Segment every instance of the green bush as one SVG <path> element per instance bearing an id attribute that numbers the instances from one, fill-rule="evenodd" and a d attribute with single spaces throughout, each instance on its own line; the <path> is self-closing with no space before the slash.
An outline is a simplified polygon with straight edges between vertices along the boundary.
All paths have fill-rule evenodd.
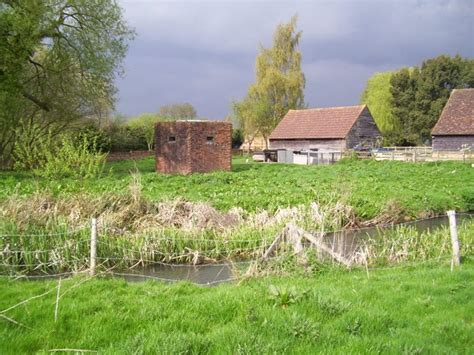
<path id="1" fill-rule="evenodd" d="M 137 127 L 132 127 L 119 125 L 111 127 L 106 131 L 110 139 L 110 152 L 120 152 L 136 150 L 148 150 L 147 142 L 145 136 L 145 132 L 141 128 Z"/>
<path id="2" fill-rule="evenodd" d="M 240 129 L 233 129 L 232 134 L 232 147 L 233 149 L 237 149 L 241 146 L 245 139 L 244 136 L 243 130 L 239 128 Z"/>
<path id="3" fill-rule="evenodd" d="M 54 142 L 50 131 L 45 134 L 38 125 L 33 124 L 29 126 L 25 124 L 21 124 L 16 131 L 16 136 L 15 145 L 13 151 L 13 157 L 14 163 L 13 168 L 16 170 L 31 170 L 46 163 L 46 152 L 54 147 Z"/>
<path id="4" fill-rule="evenodd" d="M 69 135 L 62 135 L 60 139 L 54 139 L 50 133 L 45 136 L 36 139 L 34 144 L 27 144 L 30 133 L 20 136 L 16 143 L 15 150 L 15 163 L 14 168 L 17 170 L 30 170 L 37 176 L 48 178 L 60 178 L 64 177 L 85 178 L 99 177 L 102 171 L 105 163 L 106 154 L 101 153 L 97 144 L 97 137 L 93 136 L 92 138 L 84 135 L 80 138 Z"/>
<path id="5" fill-rule="evenodd" d="M 100 176 L 103 170 L 104 165 L 106 161 L 106 154 L 101 153 L 97 148 L 97 144 L 95 138 L 91 141 L 85 136 L 79 142 L 69 136 L 65 136 L 62 141 L 58 149 L 54 151 L 49 151 L 46 153 L 47 157 L 45 164 L 33 170 L 36 175 L 49 178 L 71 177 L 78 178 L 91 178 Z"/>
<path id="6" fill-rule="evenodd" d="M 111 139 L 109 135 L 105 131 L 94 126 L 89 126 L 81 129 L 77 132 L 75 134 L 72 138 L 75 144 L 81 145 L 85 138 L 89 145 L 87 149 L 92 152 L 106 152 L 110 151 L 111 145 Z"/>

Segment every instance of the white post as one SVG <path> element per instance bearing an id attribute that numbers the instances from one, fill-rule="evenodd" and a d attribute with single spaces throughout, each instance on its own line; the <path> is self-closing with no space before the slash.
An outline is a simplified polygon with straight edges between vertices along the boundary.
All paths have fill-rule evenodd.
<path id="1" fill-rule="evenodd" d="M 93 276 L 95 275 L 96 268 L 97 246 L 97 220 L 96 218 L 92 218 L 91 223 L 91 232 L 90 253 L 90 275 Z"/>
<path id="2" fill-rule="evenodd" d="M 456 220 L 456 214 L 454 210 L 449 210 L 451 211 L 447 211 L 447 213 L 449 220 L 451 239 L 453 252 L 452 257 L 451 266 L 451 270 L 453 270 L 454 266 L 459 266 L 460 264 L 460 248 L 457 231 Z"/>

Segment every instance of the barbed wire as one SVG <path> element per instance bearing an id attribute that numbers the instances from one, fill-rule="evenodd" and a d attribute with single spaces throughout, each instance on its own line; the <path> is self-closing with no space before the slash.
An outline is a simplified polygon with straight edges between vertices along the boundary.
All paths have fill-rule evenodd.
<path id="1" fill-rule="evenodd" d="M 89 225 L 90 224 L 86 223 L 81 226 L 74 229 L 63 232 L 51 233 L 45 234 L 41 233 L 37 234 L 0 234 L 0 239 L 10 238 L 17 237 L 51 237 L 55 236 L 72 235 L 76 234 L 81 231 L 85 230 Z"/>
<path id="2" fill-rule="evenodd" d="M 195 269 L 210 267 L 228 266 L 231 267 L 234 265 L 252 264 L 251 263 L 261 260 L 260 259 L 256 259 L 241 261 L 235 261 L 229 260 L 225 262 L 211 262 L 199 264 L 185 263 L 168 263 L 164 262 L 145 259 L 135 259 L 113 258 L 100 257 L 96 259 L 106 262 L 108 260 L 119 260 L 130 263 L 135 264 L 141 263 L 146 266 L 158 265 L 173 268 L 197 268 Z"/>
<path id="3" fill-rule="evenodd" d="M 400 223 L 388 223 L 371 226 L 367 226 L 354 228 L 346 228 L 335 230 L 329 230 L 319 231 L 316 233 L 322 233 L 326 234 L 333 233 L 349 232 L 360 231 L 368 229 L 382 229 L 413 224 L 434 219 L 447 218 L 446 214 L 442 214 Z M 83 225 L 74 229 L 63 232 L 52 233 L 42 234 L 44 233 L 34 234 L 0 234 L 0 239 L 14 237 L 46 237 L 66 235 L 72 235 L 84 230 L 89 227 L 89 223 L 84 223 Z M 209 239 L 191 238 L 169 237 L 164 236 L 159 239 L 164 240 L 169 240 L 173 241 L 178 240 L 192 240 L 214 242 L 218 241 L 225 242 L 252 242 L 259 241 L 259 239 Z M 456 216 L 463 216 L 474 217 L 474 213 L 468 212 L 456 213 Z M 104 231 L 110 230 L 110 227 L 105 226 L 100 228 Z M 147 236 L 140 236 L 141 238 L 145 238 Z"/>
<path id="4" fill-rule="evenodd" d="M 2 249 L 0 249 L 0 255 L 9 253 L 24 254 L 41 253 L 54 252 L 60 250 L 68 249 L 72 249 L 77 246 L 84 243 L 90 243 L 90 240 L 80 240 L 78 241 L 74 241 L 75 243 L 74 245 L 66 246 L 59 246 L 53 249 L 27 250 L 29 249 L 14 250 L 6 249 L 5 247 L 2 251 Z"/>
<path id="5" fill-rule="evenodd" d="M 217 280 L 202 283 L 196 282 L 194 278 L 189 277 L 189 275 L 185 278 L 166 278 L 158 276 L 138 273 L 114 272 L 109 271 L 101 273 L 105 275 L 151 279 L 164 282 L 172 282 L 189 281 L 201 286 L 211 285 L 234 281 L 235 281 L 250 277 L 246 275 L 239 277 L 234 277 L 221 280 Z M 365 267 L 368 272 L 391 270 L 422 266 L 434 262 L 438 262 L 447 260 L 451 258 L 450 256 L 441 256 L 420 261 L 410 262 L 404 261 L 391 266 L 381 267 Z M 222 270 L 216 275 L 216 279 L 225 267 L 231 267 L 238 264 L 251 264 L 255 262 L 267 262 L 282 258 L 282 255 L 278 255 L 264 260 L 259 258 L 246 261 L 215 264 L 202 264 L 198 265 L 184 264 L 165 264 L 166 266 L 175 267 L 185 267 L 195 269 L 199 269 L 203 267 L 216 266 L 222 267 Z M 19 279 L 35 279 L 52 278 L 52 279 L 64 276 L 76 275 L 88 272 L 86 269 L 82 271 L 73 271 L 60 273 L 39 275 L 30 275 L 24 274 L 8 275 L 0 274 L 0 278 Z M 358 264 L 353 268 L 356 270 L 363 271 L 365 266 L 362 264 Z M 252 277 L 264 276 L 264 274 L 260 275 L 257 274 Z M 156 262 L 158 264 L 162 264 L 164 263 Z"/>
<path id="6" fill-rule="evenodd" d="M 110 248 L 112 252 L 114 250 L 122 252 L 128 252 L 138 254 L 156 254 L 160 255 L 173 257 L 177 257 L 190 254 L 194 254 L 196 253 L 203 256 L 209 255 L 230 254 L 240 252 L 258 251 L 265 248 L 266 245 L 261 245 L 256 247 L 246 248 L 225 249 L 223 248 L 221 252 L 214 250 L 208 250 L 204 251 L 194 250 L 191 248 L 187 248 L 190 250 L 183 250 L 184 254 L 182 253 L 168 253 L 162 252 L 158 250 L 153 249 L 149 250 L 143 249 L 135 249 L 115 247 Z M 103 243 L 110 246 L 104 242 Z M 100 244 L 100 241 L 97 242 Z M 100 249 L 97 250 L 100 252 Z"/>
<path id="7" fill-rule="evenodd" d="M 409 221 L 405 222 L 395 223 L 389 223 L 353 228 L 348 228 L 340 229 L 332 231 L 330 230 L 318 231 L 314 231 L 315 233 L 319 233 L 324 236 L 339 233 L 356 232 L 363 231 L 369 229 L 377 230 L 382 229 L 386 229 L 400 227 L 408 225 L 414 224 L 425 221 L 444 218 L 448 218 L 446 214 L 441 214 L 443 215 L 438 215 L 430 217 Z M 456 217 L 461 216 L 465 216 L 469 217 L 474 218 L 474 213 L 466 212 L 456 213 Z"/>
<path id="8" fill-rule="evenodd" d="M 68 272 L 58 273 L 52 274 L 34 275 L 18 274 L 14 275 L 10 275 L 0 274 L 0 278 L 19 279 L 34 279 L 53 278 L 57 278 L 63 276 L 77 275 L 80 274 L 87 272 L 88 271 L 72 271 Z"/>

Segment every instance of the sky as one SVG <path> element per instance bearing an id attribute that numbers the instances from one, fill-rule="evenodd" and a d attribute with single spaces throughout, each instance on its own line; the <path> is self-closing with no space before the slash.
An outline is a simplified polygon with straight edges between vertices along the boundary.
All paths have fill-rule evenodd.
<path id="1" fill-rule="evenodd" d="M 243 98 L 254 80 L 255 59 L 259 52 L 259 46 L 270 47 L 274 30 L 279 23 L 288 22 L 294 14 L 298 15 L 298 30 L 302 32 L 300 47 L 302 54 L 302 69 L 306 78 L 305 101 L 309 107 L 345 106 L 358 104 L 367 79 L 376 72 L 395 70 L 404 66 L 420 65 L 423 60 L 445 54 L 474 58 L 474 0 L 413 1 L 409 0 L 387 1 L 382 0 L 364 1 L 292 1 L 250 0 L 191 1 L 119 0 L 126 20 L 136 31 L 137 36 L 131 43 L 124 65 L 125 75 L 116 81 L 119 90 L 116 111 L 130 117 L 145 112 L 157 112 L 160 106 L 181 102 L 189 102 L 195 107 L 200 118 L 223 119 L 230 113 L 232 102 Z"/>

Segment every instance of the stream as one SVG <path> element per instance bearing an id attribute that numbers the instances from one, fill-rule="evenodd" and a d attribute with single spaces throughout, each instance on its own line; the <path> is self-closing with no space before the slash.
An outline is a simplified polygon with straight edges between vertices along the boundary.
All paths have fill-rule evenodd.
<path id="1" fill-rule="evenodd" d="M 186 265 L 153 264 L 139 265 L 133 268 L 115 270 L 110 273 L 110 277 L 122 278 L 130 282 L 141 282 L 149 280 L 157 280 L 165 282 L 187 281 L 201 285 L 214 285 L 225 282 L 232 281 L 235 277 L 235 270 L 245 271 L 247 266 L 252 262 L 248 261 L 243 262 L 229 263 L 223 262 L 216 264 Z M 437 217 L 429 219 L 385 226 L 381 226 L 327 233 L 320 239 L 330 248 L 341 255 L 347 257 L 353 255 L 362 242 L 368 238 L 379 238 L 383 232 L 392 229 L 396 229 L 402 225 L 414 227 L 420 233 L 433 231 L 439 228 L 449 226 L 448 217 Z M 469 214 L 457 215 L 457 224 L 459 225 L 466 221 L 472 221 L 474 215 Z M 48 278 L 52 279 L 64 276 L 44 275 L 40 276 L 26 275 L 22 278 L 29 279 L 43 279 Z"/>

